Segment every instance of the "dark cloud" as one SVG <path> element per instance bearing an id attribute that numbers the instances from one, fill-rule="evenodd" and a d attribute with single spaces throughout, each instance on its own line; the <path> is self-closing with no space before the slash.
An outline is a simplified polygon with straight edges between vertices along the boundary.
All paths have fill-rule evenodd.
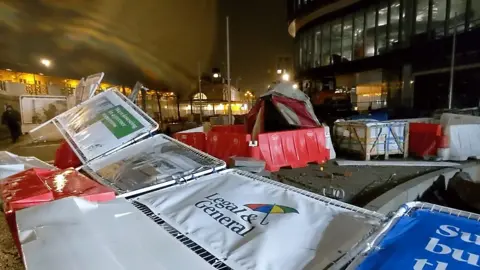
<path id="1" fill-rule="evenodd" d="M 232 78 L 242 76 L 242 83 L 253 85 L 263 83 L 267 68 L 274 65 L 274 55 L 291 51 L 291 42 L 286 33 L 284 1 L 277 0 L 136 0 L 5 0 L 0 3 L 0 46 L 2 46 L 0 68 L 12 68 L 78 78 L 96 72 L 105 71 L 107 80 L 118 83 L 133 84 L 136 79 L 142 80 L 151 87 L 159 88 L 168 86 L 175 91 L 188 91 L 195 83 L 198 62 L 202 63 L 205 71 L 225 63 L 225 36 L 224 19 L 226 15 L 231 15 L 232 55 Z M 52 69 L 46 72 L 38 63 L 41 57 L 51 58 L 54 62 Z"/>

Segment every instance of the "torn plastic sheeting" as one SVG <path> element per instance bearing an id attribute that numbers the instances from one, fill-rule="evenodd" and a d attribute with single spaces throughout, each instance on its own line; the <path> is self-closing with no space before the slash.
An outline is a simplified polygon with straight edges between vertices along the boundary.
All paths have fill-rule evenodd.
<path id="1" fill-rule="evenodd" d="M 280 269 L 284 270 L 295 269 L 323 269 L 339 258 L 371 231 L 379 226 L 380 215 L 335 201 L 243 172 L 228 170 L 218 174 L 205 176 L 195 181 L 142 195 L 135 200 L 149 208 L 171 226 L 197 243 L 233 269 Z M 346 206 L 349 210 L 341 206 Z"/>
<path id="2" fill-rule="evenodd" d="M 173 184 L 177 181 L 185 181 L 226 167 L 225 163 L 195 149 L 164 135 L 160 134 L 144 140 L 112 154 L 88 163 L 83 169 L 96 180 L 112 188 L 121 196 L 129 196 L 165 186 Z"/>
<path id="3" fill-rule="evenodd" d="M 77 270 L 92 269 L 113 270 L 122 269 L 126 270 L 149 269 L 175 270 L 180 269 L 210 270 L 214 268 L 159 226 L 128 202 L 123 199 L 119 199 L 106 203 L 92 203 L 79 198 L 67 198 L 50 203 L 17 212 L 17 220 L 23 255 L 23 260 L 27 270 Z"/>
<path id="4" fill-rule="evenodd" d="M 22 164 L 25 168 L 26 169 L 36 168 L 55 169 L 55 167 L 35 157 L 31 157 L 21 156 L 11 153 L 7 151 L 0 151 L 0 169 L 2 168 L 1 166 L 9 167 L 7 166 L 12 165 Z"/>
<path id="5" fill-rule="evenodd" d="M 0 154 L 0 179 L 4 179 L 6 177 L 13 175 L 22 171 L 25 170 L 25 165 L 16 157 L 17 156 L 6 151 L 1 151 Z"/>

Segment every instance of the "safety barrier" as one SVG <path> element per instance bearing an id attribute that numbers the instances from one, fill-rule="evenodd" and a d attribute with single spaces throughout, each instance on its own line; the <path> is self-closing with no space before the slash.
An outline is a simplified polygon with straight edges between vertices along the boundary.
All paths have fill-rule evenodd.
<path id="1" fill-rule="evenodd" d="M 174 134 L 174 138 L 184 143 L 197 149 L 205 152 L 206 150 L 206 137 L 205 133 L 201 132 L 193 132 L 191 133 L 178 133 Z"/>
<path id="2" fill-rule="evenodd" d="M 57 149 L 55 155 L 54 165 L 58 168 L 60 169 L 75 168 L 81 166 L 81 162 L 75 153 L 71 148 L 69 144 L 64 140 Z"/>
<path id="3" fill-rule="evenodd" d="M 229 133 L 236 133 L 245 134 L 247 133 L 245 125 L 215 125 L 217 126 L 212 126 L 211 130 L 212 132 Z"/>
<path id="4" fill-rule="evenodd" d="M 440 138 L 442 137 L 442 128 L 440 124 L 422 123 L 409 123 L 409 152 L 413 155 L 418 157 L 431 156 L 436 156 L 437 154 L 438 143 Z"/>
<path id="5" fill-rule="evenodd" d="M 249 150 L 250 134 L 233 133 L 215 132 L 212 131 L 207 134 L 206 147 L 206 152 L 211 155 L 215 157 L 223 160 L 228 161 L 231 156 L 238 156 L 247 157 L 250 155 Z"/>
<path id="6" fill-rule="evenodd" d="M 290 167 L 295 168 L 306 167 L 310 163 L 323 163 L 327 161 L 330 155 L 326 145 L 326 141 L 324 128 L 315 128 L 311 129 L 306 129 L 280 132 L 259 134 L 257 146 L 251 147 L 251 156 L 255 158 L 265 160 L 266 164 L 266 169 L 273 172 L 278 170 L 283 167 Z"/>

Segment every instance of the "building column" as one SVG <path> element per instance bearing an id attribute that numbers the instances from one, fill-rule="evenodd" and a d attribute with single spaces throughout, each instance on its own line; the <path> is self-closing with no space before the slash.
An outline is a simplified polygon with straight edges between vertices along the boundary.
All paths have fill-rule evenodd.
<path id="1" fill-rule="evenodd" d="M 141 104 L 143 111 L 147 113 L 146 100 L 147 102 L 147 94 L 145 89 L 141 89 L 141 95 L 142 99 L 141 100 Z"/>
<path id="2" fill-rule="evenodd" d="M 403 66 L 402 75 L 403 82 L 403 86 L 401 95 L 402 107 L 410 108 L 414 107 L 413 106 L 414 88 L 412 72 L 412 66 L 411 64 L 407 64 Z"/>

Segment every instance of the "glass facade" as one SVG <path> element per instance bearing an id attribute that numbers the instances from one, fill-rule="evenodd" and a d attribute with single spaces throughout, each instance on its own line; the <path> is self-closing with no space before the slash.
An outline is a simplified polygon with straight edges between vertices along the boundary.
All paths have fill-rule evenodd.
<path id="1" fill-rule="evenodd" d="M 352 50 L 353 30 L 353 17 L 351 16 L 346 16 L 344 19 L 343 25 L 342 40 L 342 60 L 344 59 L 348 61 L 352 61 Z"/>
<path id="2" fill-rule="evenodd" d="M 295 64 L 301 70 L 335 64 L 341 62 L 357 60 L 383 54 L 394 49 L 409 45 L 409 43 L 414 36 L 423 35 L 432 38 L 453 34 L 455 27 L 458 33 L 480 26 L 480 0 L 383 0 L 362 9 L 335 19 L 321 22 L 315 26 L 301 31 L 297 33 L 296 54 Z M 297 0 L 300 6 L 314 5 L 317 0 Z"/>

